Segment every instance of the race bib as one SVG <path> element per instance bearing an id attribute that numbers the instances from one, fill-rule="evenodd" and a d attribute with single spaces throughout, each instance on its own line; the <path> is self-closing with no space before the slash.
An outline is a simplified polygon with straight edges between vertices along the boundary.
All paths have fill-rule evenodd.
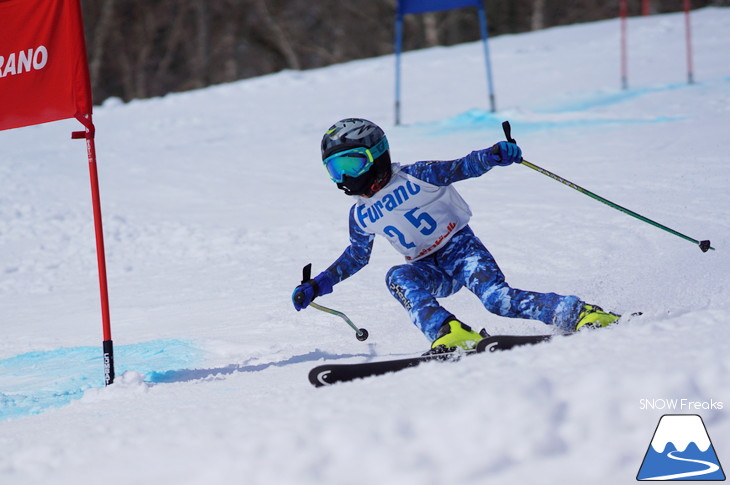
<path id="1" fill-rule="evenodd" d="M 471 216 L 471 212 L 467 204 L 452 185 L 438 186 L 427 183 L 394 168 L 390 183 L 371 198 L 361 198 L 355 208 L 355 221 L 365 232 L 383 235 L 394 248 L 404 255 L 407 261 L 416 261 L 440 249 L 455 234 L 467 224 Z"/>

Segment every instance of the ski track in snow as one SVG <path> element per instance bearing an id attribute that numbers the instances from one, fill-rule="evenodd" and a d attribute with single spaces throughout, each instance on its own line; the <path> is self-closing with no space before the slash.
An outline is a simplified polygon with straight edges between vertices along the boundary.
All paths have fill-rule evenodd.
<path id="1" fill-rule="evenodd" d="M 693 12 L 695 85 L 684 84 L 684 25 L 681 13 L 630 19 L 629 90 L 619 89 L 618 19 L 491 39 L 498 114 L 487 112 L 481 43 L 411 52 L 404 55 L 403 126 L 392 126 L 392 55 L 303 72 L 288 72 L 127 104 L 111 99 L 94 109 L 117 374 L 116 384 L 104 389 L 95 251 L 84 145 L 68 139 L 78 123 L 70 120 L 0 133 L 0 323 L 0 483 L 13 484 L 150 483 L 205 484 L 243 481 L 248 484 L 606 483 L 632 483 L 663 409 L 641 410 L 640 399 L 671 398 L 730 404 L 730 302 L 729 211 L 730 94 L 730 8 L 706 8 Z M 347 245 L 347 213 L 351 202 L 335 188 L 319 165 L 319 139 L 330 123 L 350 115 L 372 119 L 386 129 L 395 161 L 453 159 L 502 139 L 501 121 L 508 119 L 525 158 L 625 207 L 697 239 L 711 239 L 716 250 L 704 254 L 691 244 L 609 208 L 523 166 L 505 167 L 456 185 L 475 213 L 470 223 L 515 287 L 572 294 L 616 312 L 644 311 L 623 325 L 455 363 L 431 363 L 391 375 L 314 390 L 307 381 L 308 369 L 324 361 L 353 362 L 421 353 L 428 345 L 384 286 L 384 274 L 402 258 L 378 239 L 369 266 L 321 300 L 371 332 L 363 344 L 339 318 L 311 309 L 295 313 L 289 300 L 305 263 L 312 262 L 315 274 L 331 263 Z M 504 319 L 488 314 L 465 289 L 442 303 L 468 324 L 496 333 L 533 334 L 550 332 L 542 323 Z M 668 410 L 702 414 L 721 462 L 730 462 L 730 420 L 725 409 Z"/>

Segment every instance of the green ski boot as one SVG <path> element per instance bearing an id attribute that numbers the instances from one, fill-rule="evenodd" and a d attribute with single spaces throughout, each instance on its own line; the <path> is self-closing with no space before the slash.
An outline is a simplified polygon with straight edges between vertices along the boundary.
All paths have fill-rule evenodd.
<path id="1" fill-rule="evenodd" d="M 474 350 L 478 342 L 484 338 L 480 333 L 475 332 L 467 325 L 455 319 L 448 319 L 440 328 L 438 332 L 437 337 L 432 344 L 431 348 L 431 352 L 448 352 L 460 349 L 465 350 Z"/>
<path id="2" fill-rule="evenodd" d="M 596 327 L 605 327 L 617 321 L 621 317 L 619 315 L 604 311 L 601 307 L 594 305 L 584 304 L 575 326 L 576 331 L 583 329 L 581 328 Z"/>

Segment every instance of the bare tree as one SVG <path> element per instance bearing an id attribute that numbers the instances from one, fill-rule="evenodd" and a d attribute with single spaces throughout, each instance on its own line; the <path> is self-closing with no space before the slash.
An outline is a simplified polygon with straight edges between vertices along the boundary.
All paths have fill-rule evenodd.
<path id="1" fill-rule="evenodd" d="M 98 15 L 98 19 L 93 25 L 94 30 L 91 44 L 93 47 L 89 60 L 90 80 L 93 92 L 98 88 L 100 80 L 100 73 L 107 43 L 114 19 L 114 12 L 115 0 L 107 0 L 101 3 L 101 10 Z"/>
<path id="2" fill-rule="evenodd" d="M 427 46 L 435 46 L 439 44 L 439 25 L 437 17 L 435 13 L 432 12 L 423 14 L 423 21 L 425 41 Z"/>
<path id="3" fill-rule="evenodd" d="M 394 19 L 397 0 L 181 0 L 82 0 L 84 13 L 94 99 L 99 102 L 110 96 L 119 96 L 126 100 L 203 87 L 213 83 L 260 75 L 284 69 L 307 69 L 350 60 L 393 53 Z M 488 16 L 490 36 L 527 31 L 558 25 L 616 17 L 618 13 L 616 1 L 603 0 L 510 0 L 484 0 Z M 404 50 L 410 50 L 435 45 L 449 45 L 479 39 L 479 23 L 473 8 L 405 16 Z M 652 10 L 658 12 L 682 10 L 682 0 L 652 0 Z M 693 0 L 693 7 L 730 4 L 730 0 Z M 640 2 L 633 2 L 632 16 L 640 13 Z"/>
<path id="4" fill-rule="evenodd" d="M 531 26 L 531 30 L 540 30 L 545 28 L 545 12 L 546 0 L 533 0 L 532 5 Z"/>
<path id="5" fill-rule="evenodd" d="M 302 68 L 298 56 L 292 45 L 290 38 L 290 34 L 285 31 L 280 24 L 279 20 L 272 14 L 269 8 L 268 0 L 257 0 L 256 4 L 258 12 L 267 27 L 272 41 L 286 61 L 286 68 L 298 70 Z"/>
<path id="6" fill-rule="evenodd" d="M 195 18 L 196 30 L 196 51 L 194 59 L 192 83 L 195 88 L 203 87 L 209 85 L 210 57 L 210 25 L 211 21 L 209 13 L 208 4 L 207 0 L 191 0 L 192 4 L 192 10 Z"/>

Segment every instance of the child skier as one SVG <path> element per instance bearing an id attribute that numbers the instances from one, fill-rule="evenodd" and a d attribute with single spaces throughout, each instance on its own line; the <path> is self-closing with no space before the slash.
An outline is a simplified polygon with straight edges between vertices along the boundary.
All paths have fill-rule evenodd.
<path id="1" fill-rule="evenodd" d="M 492 256 L 468 225 L 471 211 L 452 184 L 458 181 L 483 175 L 495 166 L 505 166 L 521 161 L 521 149 L 514 143 L 500 142 L 489 148 L 473 152 L 458 160 L 420 162 L 403 166 L 391 162 L 387 138 L 380 127 L 365 119 L 349 118 L 335 123 L 324 135 L 321 145 L 323 163 L 331 178 L 345 194 L 357 197 L 349 215 L 350 244 L 339 258 L 326 270 L 295 288 L 292 298 L 297 311 L 307 307 L 314 298 L 331 293 L 334 285 L 351 276 L 368 264 L 375 234 L 383 235 L 406 258 L 406 264 L 395 266 L 387 272 L 386 281 L 389 291 L 405 308 L 413 322 L 431 342 L 434 351 L 474 348 L 483 337 L 440 305 L 437 300 L 455 293 L 465 286 L 479 298 L 487 310 L 500 316 L 538 320 L 569 332 L 592 326 L 603 327 L 616 321 L 620 315 L 604 312 L 599 306 L 587 304 L 577 297 L 525 291 L 510 287 Z"/>

